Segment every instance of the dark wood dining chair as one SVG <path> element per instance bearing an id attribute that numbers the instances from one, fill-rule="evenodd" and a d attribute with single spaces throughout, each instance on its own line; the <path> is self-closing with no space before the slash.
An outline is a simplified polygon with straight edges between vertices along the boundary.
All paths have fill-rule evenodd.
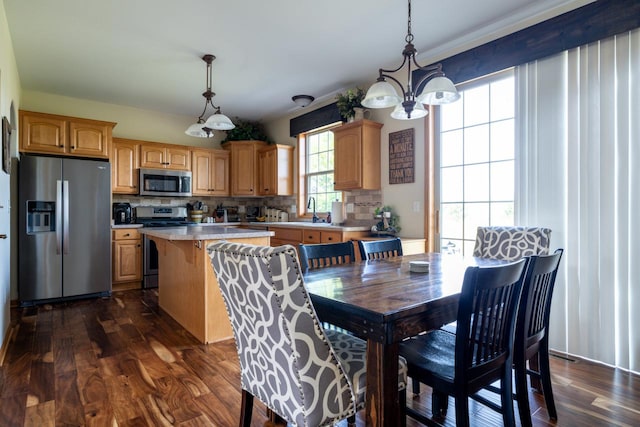
<path id="1" fill-rule="evenodd" d="M 299 244 L 300 261 L 302 268 L 305 272 L 310 269 L 321 268 L 339 264 L 352 263 L 355 261 L 355 253 L 353 243 L 349 241 L 347 242 L 312 244 Z"/>
<path id="2" fill-rule="evenodd" d="M 255 396 L 266 405 L 275 422 L 283 421 L 300 426 L 329 426 L 345 418 L 354 426 L 356 411 L 364 407 L 366 388 L 366 341 L 337 331 L 324 330 L 320 324 L 305 286 L 296 251 L 293 246 L 269 247 L 227 242 L 216 242 L 208 245 L 207 249 L 231 323 L 240 364 L 242 396 L 240 426 L 247 427 L 251 425 L 253 401 Z M 406 400 L 406 362 L 400 358 L 398 377 L 401 402 Z"/>
<path id="3" fill-rule="evenodd" d="M 453 334 L 439 329 L 407 340 L 400 344 L 400 354 L 407 360 L 410 377 L 428 385 L 433 388 L 432 410 L 434 419 L 442 419 L 447 409 L 448 396 L 453 396 L 455 400 L 457 426 L 469 426 L 469 398 L 480 390 L 499 380 L 501 392 L 501 403 L 500 407 L 490 406 L 502 412 L 504 426 L 515 426 L 512 386 L 513 345 L 518 304 L 520 299 L 525 272 L 526 259 L 514 263 L 488 267 L 469 267 L 465 272 L 457 315 L 457 333 Z M 406 414 L 427 425 L 440 425 L 433 419 L 407 406 Z"/>
<path id="4" fill-rule="evenodd" d="M 527 376 L 539 380 L 550 419 L 557 420 L 557 413 L 553 396 L 550 372 L 548 332 L 552 298 L 557 274 L 563 250 L 558 248 L 552 255 L 530 257 L 523 287 L 522 297 L 517 319 L 514 347 L 514 366 L 516 390 L 516 397 L 522 427 L 532 426 L 528 394 Z"/>
<path id="5" fill-rule="evenodd" d="M 359 240 L 358 243 L 359 250 L 362 260 L 366 260 L 388 258 L 403 255 L 401 239 L 396 237 L 392 239 L 377 240 L 365 241 Z"/>

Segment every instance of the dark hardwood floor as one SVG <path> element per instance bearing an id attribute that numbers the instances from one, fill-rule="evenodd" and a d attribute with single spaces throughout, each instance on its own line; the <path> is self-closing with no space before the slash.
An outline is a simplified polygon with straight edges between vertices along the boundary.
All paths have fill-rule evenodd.
<path id="1" fill-rule="evenodd" d="M 111 298 L 84 300 L 12 310 L 12 322 L 15 328 L 0 374 L 0 426 L 183 426 L 237 426 L 240 407 L 239 370 L 233 341 L 202 346 L 168 316 L 158 310 L 156 292 L 152 290 L 130 290 L 114 293 Z M 553 357 L 552 368 L 559 418 L 557 423 L 548 420 L 542 397 L 532 391 L 530 395 L 535 426 L 640 426 L 640 380 L 637 376 L 582 360 L 574 361 Z M 472 426 L 498 426 L 502 424 L 500 416 L 487 408 L 471 402 Z M 408 393 L 409 405 L 430 408 L 430 392 L 425 386 L 417 398 Z M 263 404 L 256 402 L 252 426 L 262 426 L 267 418 Z M 452 402 L 446 426 L 455 426 Z M 408 427 L 420 425 L 410 418 Z M 363 419 L 358 417 L 358 426 L 364 426 Z"/>

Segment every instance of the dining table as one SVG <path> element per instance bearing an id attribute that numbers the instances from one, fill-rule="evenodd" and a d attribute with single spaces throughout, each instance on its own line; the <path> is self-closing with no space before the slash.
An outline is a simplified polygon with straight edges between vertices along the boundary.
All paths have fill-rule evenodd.
<path id="1" fill-rule="evenodd" d="M 505 262 L 486 259 L 436 253 L 419 254 L 348 263 L 310 270 L 305 273 L 304 280 L 315 310 L 321 321 L 346 330 L 367 341 L 365 422 L 367 426 L 399 426 L 401 413 L 398 382 L 398 369 L 399 343 L 406 338 L 435 329 L 456 320 L 458 302 L 466 268 L 470 266 L 497 265 Z M 429 263 L 428 272 L 415 272 L 425 270 L 425 262 Z"/>

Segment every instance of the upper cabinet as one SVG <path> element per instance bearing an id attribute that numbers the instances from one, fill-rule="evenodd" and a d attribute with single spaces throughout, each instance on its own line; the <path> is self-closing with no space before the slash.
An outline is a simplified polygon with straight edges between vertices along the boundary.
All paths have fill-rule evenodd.
<path id="1" fill-rule="evenodd" d="M 259 195 L 270 196 L 286 196 L 293 195 L 293 155 L 294 147 L 286 145 L 272 144 L 258 150 L 258 191 Z"/>
<path id="2" fill-rule="evenodd" d="M 140 141 L 115 138 L 113 140 L 110 159 L 112 166 L 111 170 L 112 174 L 112 192 L 120 194 L 138 194 L 139 190 L 139 175 L 138 170 L 140 166 L 139 161 Z"/>
<path id="3" fill-rule="evenodd" d="M 256 196 L 259 194 L 258 189 L 257 154 L 259 149 L 268 145 L 264 142 L 260 141 L 231 141 L 224 144 L 224 148 L 230 151 L 231 157 L 231 168 L 230 173 L 231 191 L 231 195 L 236 196 Z"/>
<path id="4" fill-rule="evenodd" d="M 211 196 L 218 195 L 230 195 L 229 180 L 229 166 L 230 152 L 226 150 L 192 148 L 192 191 L 193 195 Z"/>
<path id="5" fill-rule="evenodd" d="M 184 170 L 188 171 L 191 170 L 191 157 L 189 147 L 147 142 L 141 144 L 140 149 L 140 167 L 145 168 Z"/>
<path id="6" fill-rule="evenodd" d="M 102 158 L 108 158 L 112 135 L 112 130 L 116 123 L 41 113 L 20 110 L 19 119 L 21 128 L 20 137 L 20 152 L 67 155 L 72 156 Z"/>
<path id="7" fill-rule="evenodd" d="M 334 136 L 334 190 L 352 190 L 356 189 L 375 190 L 381 189 L 381 140 L 381 130 L 382 124 L 367 120 L 360 120 L 345 124 L 333 130 Z"/>

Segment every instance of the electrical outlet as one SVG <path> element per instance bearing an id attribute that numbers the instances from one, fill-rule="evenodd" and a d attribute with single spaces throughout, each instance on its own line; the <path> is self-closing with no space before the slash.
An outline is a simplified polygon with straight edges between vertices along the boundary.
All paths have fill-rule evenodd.
<path id="1" fill-rule="evenodd" d="M 413 201 L 413 203 L 412 208 L 413 212 L 419 213 L 420 211 L 420 202 L 418 201 Z"/>
<path id="2" fill-rule="evenodd" d="M 346 206 L 346 212 L 349 213 L 354 213 L 354 204 L 352 203 L 348 203 Z"/>

